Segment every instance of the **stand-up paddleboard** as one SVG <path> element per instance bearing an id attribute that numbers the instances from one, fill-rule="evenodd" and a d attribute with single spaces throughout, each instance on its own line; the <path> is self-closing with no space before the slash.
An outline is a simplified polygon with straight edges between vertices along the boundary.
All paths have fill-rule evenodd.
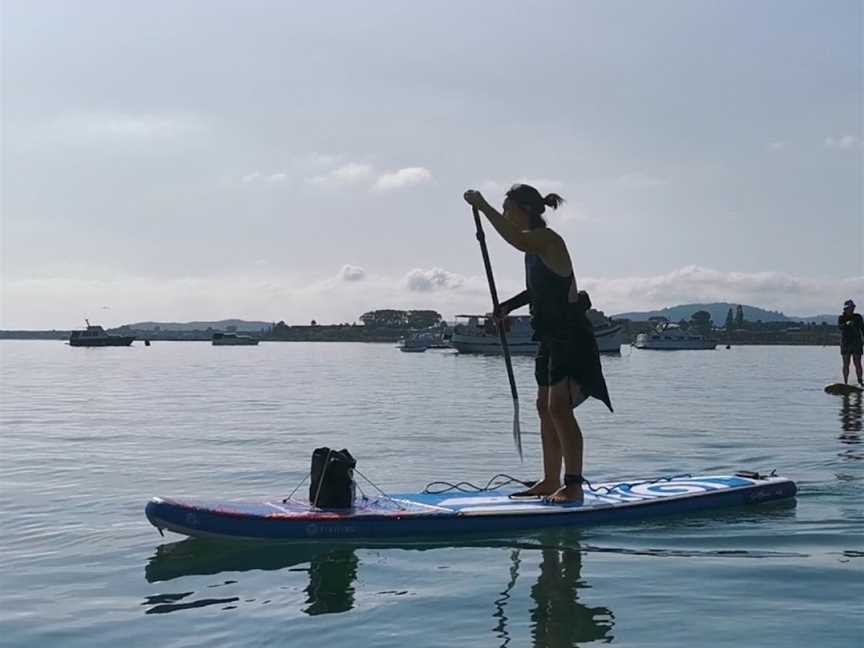
<path id="1" fill-rule="evenodd" d="M 481 533 L 503 533 L 557 527 L 620 522 L 780 500 L 794 497 L 797 491 L 796 483 L 786 478 L 743 472 L 734 475 L 677 476 L 659 479 L 595 485 L 591 491 L 586 485 L 584 503 L 547 504 L 540 499 L 514 499 L 506 491 L 496 490 L 477 493 L 407 494 L 359 499 L 353 509 L 331 510 L 315 508 L 304 501 L 279 498 L 267 501 L 212 501 L 154 498 L 146 505 L 146 515 L 153 526 L 189 536 L 228 539 L 278 540 L 343 539 L 386 540 L 435 536 L 458 536 Z"/>
<path id="2" fill-rule="evenodd" d="M 840 383 L 833 383 L 825 386 L 824 391 L 829 394 L 834 395 L 844 395 L 860 393 L 864 393 L 864 389 L 856 385 Z"/>

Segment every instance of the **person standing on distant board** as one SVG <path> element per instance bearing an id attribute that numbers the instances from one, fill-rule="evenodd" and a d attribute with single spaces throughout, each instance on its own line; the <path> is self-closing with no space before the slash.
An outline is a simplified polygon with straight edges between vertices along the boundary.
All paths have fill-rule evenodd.
<path id="1" fill-rule="evenodd" d="M 841 345 L 842 367 L 844 383 L 848 383 L 850 356 L 853 360 L 859 385 L 864 387 L 864 378 L 862 378 L 862 352 L 864 352 L 864 320 L 861 315 L 854 312 L 856 305 L 850 298 L 844 304 L 843 312 L 838 319 L 838 324 L 841 334 Z"/>
<path id="2" fill-rule="evenodd" d="M 483 213 L 506 242 L 525 254 L 527 290 L 499 304 L 499 310 L 494 314 L 499 323 L 510 312 L 526 304 L 530 305 L 533 339 L 540 343 L 535 365 L 535 376 L 538 386 L 537 406 L 540 419 L 544 478 L 526 491 L 513 495 L 526 497 L 543 496 L 554 502 L 582 501 L 583 496 L 583 436 L 572 410 L 593 395 L 612 409 L 600 362 L 599 353 L 591 324 L 585 315 L 591 303 L 586 292 L 578 291 L 570 256 L 563 238 L 548 227 L 542 216 L 547 206 L 557 208 L 564 200 L 553 193 L 544 197 L 532 186 L 517 183 L 507 192 L 502 214 L 490 205 L 478 191 L 468 189 L 463 196 L 466 202 Z M 564 466 L 563 487 L 561 483 L 562 458 Z"/>

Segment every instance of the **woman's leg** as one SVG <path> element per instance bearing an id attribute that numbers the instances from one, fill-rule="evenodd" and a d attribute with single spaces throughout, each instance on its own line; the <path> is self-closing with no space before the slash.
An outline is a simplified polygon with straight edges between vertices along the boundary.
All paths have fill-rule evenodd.
<path id="1" fill-rule="evenodd" d="M 539 495 L 544 496 L 553 494 L 560 488 L 562 453 L 557 433 L 548 408 L 549 398 L 548 394 L 549 388 L 545 386 L 538 386 L 537 407 L 540 423 L 543 460 L 543 479 L 530 488 L 520 493 L 520 495 Z"/>
<path id="2" fill-rule="evenodd" d="M 862 384 L 862 354 L 853 354 L 852 357 L 856 372 L 856 374 L 859 385 Z"/>
<path id="3" fill-rule="evenodd" d="M 564 462 L 565 474 L 582 476 L 583 467 L 583 437 L 573 412 L 572 406 L 574 399 L 578 401 L 583 399 L 581 392 L 574 395 L 571 389 L 571 381 L 568 377 L 549 387 L 549 410 L 559 441 Z M 581 501 L 583 497 L 581 482 L 565 486 L 558 490 L 552 498 L 553 501 Z"/>
<path id="4" fill-rule="evenodd" d="M 537 409 L 540 419 L 543 456 L 544 481 L 551 488 L 547 494 L 551 494 L 560 487 L 561 479 L 562 449 L 549 407 L 549 387 L 538 387 Z"/>
<path id="5" fill-rule="evenodd" d="M 842 357 L 842 369 L 844 384 L 848 384 L 849 367 L 851 355 L 843 352 Z"/>

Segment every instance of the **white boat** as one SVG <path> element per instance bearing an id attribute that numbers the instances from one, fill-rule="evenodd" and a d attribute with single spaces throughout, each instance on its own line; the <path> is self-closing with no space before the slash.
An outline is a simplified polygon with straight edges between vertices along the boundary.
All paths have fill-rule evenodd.
<path id="1" fill-rule="evenodd" d="M 620 348 L 623 342 L 623 329 L 622 325 L 614 323 L 610 320 L 600 311 L 591 309 L 587 312 L 587 316 L 592 325 L 595 338 L 600 353 L 620 353 Z"/>
<path id="2" fill-rule="evenodd" d="M 233 333 L 214 333 L 212 339 L 212 345 L 217 346 L 230 346 L 253 345 L 259 345 L 259 340 L 247 335 L 241 335 Z"/>
<path id="3" fill-rule="evenodd" d="M 423 337 L 416 334 L 412 334 L 400 340 L 398 347 L 402 352 L 413 353 L 425 352 L 429 347 L 428 343 Z"/>
<path id="4" fill-rule="evenodd" d="M 654 331 L 637 335 L 633 346 L 640 349 L 667 350 L 712 350 L 716 348 L 716 342 L 706 338 L 704 336 L 681 329 L 678 325 L 671 323 L 662 323 Z"/>
<path id="5" fill-rule="evenodd" d="M 450 345 L 462 353 L 501 354 L 501 347 L 498 333 L 494 320 L 487 315 L 456 315 L 457 322 L 453 330 Z M 530 321 L 530 316 L 508 316 L 505 321 L 508 346 L 511 354 L 537 354 L 538 342 L 532 340 L 533 331 Z M 587 315 L 594 328 L 594 335 L 601 353 L 619 353 L 622 342 L 622 327 L 605 318 L 601 312 L 590 310 Z"/>

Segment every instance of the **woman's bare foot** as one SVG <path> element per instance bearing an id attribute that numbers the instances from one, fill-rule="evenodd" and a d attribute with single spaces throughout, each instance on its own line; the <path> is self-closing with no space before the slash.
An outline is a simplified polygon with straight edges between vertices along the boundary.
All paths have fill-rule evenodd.
<path id="1" fill-rule="evenodd" d="M 545 497 L 550 496 L 557 492 L 560 488 L 560 482 L 543 480 L 536 483 L 528 489 L 511 494 L 510 497 Z"/>
<path id="2" fill-rule="evenodd" d="M 565 485 L 546 498 L 546 501 L 550 503 L 569 503 L 578 502 L 580 503 L 584 501 L 584 495 L 581 483 L 579 484 Z"/>

